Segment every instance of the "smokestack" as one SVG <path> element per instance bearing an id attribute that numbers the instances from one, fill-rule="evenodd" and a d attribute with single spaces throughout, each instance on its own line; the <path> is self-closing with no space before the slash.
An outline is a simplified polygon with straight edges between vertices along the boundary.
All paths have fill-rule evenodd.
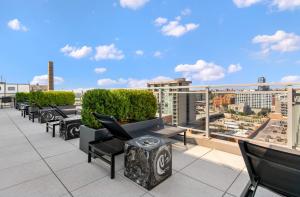
<path id="1" fill-rule="evenodd" d="M 48 64 L 48 91 L 54 90 L 54 75 L 53 72 L 54 74 L 53 63 L 52 61 L 49 61 Z"/>

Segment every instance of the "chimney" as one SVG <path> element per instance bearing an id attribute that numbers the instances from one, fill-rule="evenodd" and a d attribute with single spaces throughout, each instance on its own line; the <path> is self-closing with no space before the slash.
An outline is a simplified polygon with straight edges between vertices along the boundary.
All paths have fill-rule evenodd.
<path id="1" fill-rule="evenodd" d="M 54 90 L 54 76 L 53 72 L 54 74 L 53 67 L 53 63 L 54 62 L 50 61 L 48 63 L 48 91 Z"/>

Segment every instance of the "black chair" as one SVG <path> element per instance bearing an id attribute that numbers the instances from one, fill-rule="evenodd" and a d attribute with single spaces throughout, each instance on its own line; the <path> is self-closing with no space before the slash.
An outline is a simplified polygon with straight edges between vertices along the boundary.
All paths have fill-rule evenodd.
<path id="1" fill-rule="evenodd" d="M 55 111 L 57 113 L 62 117 L 62 119 L 54 122 L 47 122 L 46 125 L 46 132 L 48 132 L 50 128 L 52 131 L 52 137 L 55 137 L 55 127 L 58 126 L 59 126 L 59 130 L 60 136 L 64 138 L 66 140 L 77 138 L 79 137 L 79 128 L 82 123 L 81 121 L 81 117 L 78 116 L 70 117 L 67 115 L 60 109 L 56 106 L 50 105 Z"/>
<path id="2" fill-rule="evenodd" d="M 248 171 L 250 178 L 250 183 L 246 187 L 242 195 L 246 197 L 250 196 L 254 196 L 256 191 L 257 187 L 260 186 L 272 191 L 281 195 L 295 197 L 300 195 L 300 154 L 296 151 L 277 148 L 270 148 L 250 143 L 246 141 L 239 140 L 239 146 Z"/>
<path id="3" fill-rule="evenodd" d="M 102 139 L 89 142 L 88 151 L 88 162 L 90 163 L 92 158 L 98 158 L 109 164 L 111 167 L 111 178 L 113 179 L 115 176 L 115 166 L 114 162 L 115 160 L 115 156 L 124 153 L 124 146 L 125 142 L 134 138 L 146 135 L 150 135 L 160 137 L 168 137 L 176 135 L 179 133 L 186 132 L 185 130 L 179 129 L 168 130 L 167 128 L 156 131 L 149 131 L 149 130 L 134 132 L 127 132 L 118 122 L 113 116 L 101 115 L 97 113 L 92 113 L 96 118 L 102 125 L 104 127 L 113 135 L 113 136 Z M 110 160 L 106 158 L 108 156 Z"/>
<path id="4" fill-rule="evenodd" d="M 93 113 L 93 114 L 97 119 L 112 135 L 111 137 L 107 137 L 107 138 L 90 142 L 89 141 L 88 156 L 88 160 L 89 164 L 91 161 L 91 157 L 96 158 L 96 157 L 109 164 L 111 168 L 111 179 L 115 179 L 115 156 L 116 156 L 123 153 L 124 151 L 124 147 L 125 141 L 132 139 L 132 137 L 124 130 L 113 116 L 109 116 L 97 114 L 98 113 Z M 105 158 L 109 156 L 109 159 Z"/>
<path id="5" fill-rule="evenodd" d="M 33 123 L 35 119 L 35 118 L 39 116 L 39 110 L 43 109 L 43 107 L 42 107 L 38 104 L 35 103 L 34 105 L 33 103 L 31 107 L 29 107 L 28 112 L 28 117 L 30 121 L 31 119 Z"/>
<path id="6" fill-rule="evenodd" d="M 5 107 L 8 103 L 10 106 L 11 107 L 13 99 L 12 97 L 6 96 L 7 97 L 3 97 L 0 99 L 1 101 L 1 110 L 5 104 Z"/>

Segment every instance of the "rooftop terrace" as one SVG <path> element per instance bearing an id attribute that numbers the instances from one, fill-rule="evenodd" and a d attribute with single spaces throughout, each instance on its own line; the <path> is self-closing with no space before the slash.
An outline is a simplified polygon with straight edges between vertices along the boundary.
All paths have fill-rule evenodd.
<path id="1" fill-rule="evenodd" d="M 37 196 L 102 196 L 145 196 L 143 197 L 155 196 L 240 196 L 249 179 L 242 157 L 232 154 L 199 146 L 189 144 L 185 147 L 182 142 L 176 142 L 173 146 L 173 175 L 168 179 L 149 192 L 123 176 L 123 155 L 118 156 L 117 161 L 117 174 L 115 179 L 110 179 L 109 172 L 109 167 L 97 160 L 91 164 L 87 163 L 87 155 L 78 149 L 79 143 L 79 139 L 65 141 L 60 138 L 52 138 L 50 133 L 45 133 L 45 124 L 33 123 L 21 117 L 19 111 L 12 109 L 0 109 L 0 196 L 21 196 L 23 197 L 28 196 L 32 197 Z M 256 196 L 277 196 L 262 188 L 259 188 Z"/>

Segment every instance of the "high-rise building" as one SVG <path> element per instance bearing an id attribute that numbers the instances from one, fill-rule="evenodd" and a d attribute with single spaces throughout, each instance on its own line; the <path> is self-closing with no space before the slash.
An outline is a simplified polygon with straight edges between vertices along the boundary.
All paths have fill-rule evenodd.
<path id="1" fill-rule="evenodd" d="M 189 86 L 191 83 L 191 81 L 188 81 L 184 78 L 179 78 L 174 80 L 157 82 L 151 82 L 146 85 L 152 88 L 158 88 L 153 90 L 157 98 L 158 103 L 159 105 L 159 88 L 163 87 L 162 91 L 161 100 L 162 104 L 161 105 L 161 110 L 163 115 L 172 115 L 172 125 L 177 125 L 186 124 L 195 121 L 196 117 L 195 108 L 196 97 L 192 94 L 184 93 L 189 92 L 189 88 L 185 87 L 181 88 L 178 86 Z M 175 93 L 177 92 L 184 92 L 182 93 Z"/>
<path id="2" fill-rule="evenodd" d="M 259 86 L 258 87 L 258 91 L 266 91 L 270 90 L 270 87 L 268 86 L 261 85 Z M 257 82 L 260 83 L 266 83 L 266 78 L 264 77 L 259 77 Z"/>
<path id="3" fill-rule="evenodd" d="M 274 96 L 274 107 L 273 111 L 276 113 L 279 113 L 283 115 L 283 116 L 287 116 L 288 112 L 287 95 L 288 94 L 279 94 Z"/>

